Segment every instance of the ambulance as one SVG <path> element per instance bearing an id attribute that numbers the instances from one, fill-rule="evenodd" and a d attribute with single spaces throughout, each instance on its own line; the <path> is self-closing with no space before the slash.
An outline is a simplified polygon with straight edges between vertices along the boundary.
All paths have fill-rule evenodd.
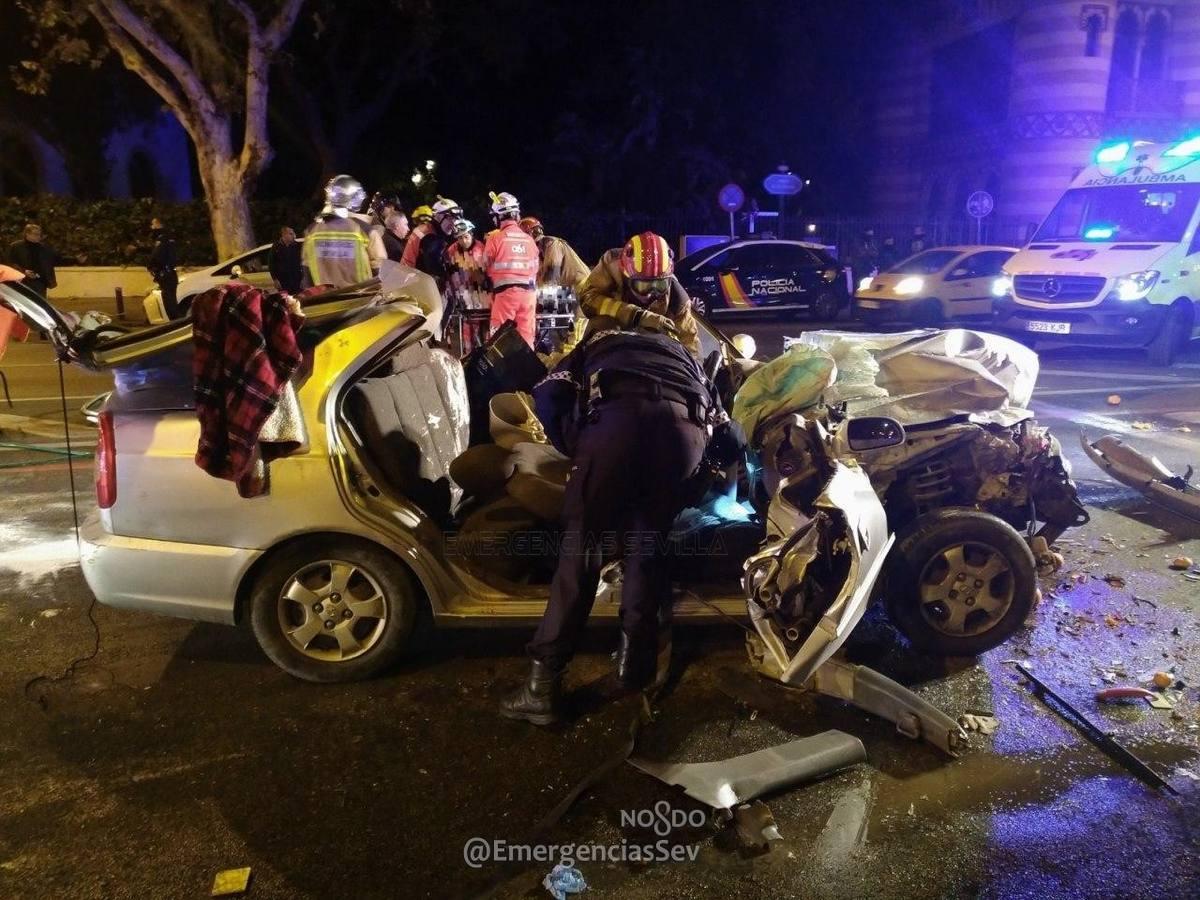
<path id="1" fill-rule="evenodd" d="M 1195 333 L 1200 315 L 1200 135 L 1176 143 L 1154 144 L 1142 141 L 1121 141 L 1099 147 L 1093 163 L 1078 175 L 1027 245 L 1009 260 L 993 286 L 996 329 L 1029 342 L 1110 347 L 1144 347 L 1152 364 L 1169 366 Z"/>

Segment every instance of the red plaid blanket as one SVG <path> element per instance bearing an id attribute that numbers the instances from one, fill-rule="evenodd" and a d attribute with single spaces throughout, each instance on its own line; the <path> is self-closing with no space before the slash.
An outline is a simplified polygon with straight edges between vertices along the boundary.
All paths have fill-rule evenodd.
<path id="1" fill-rule="evenodd" d="M 260 445 L 258 439 L 264 423 L 274 411 L 283 389 L 303 359 L 295 336 L 304 319 L 289 312 L 282 294 L 267 295 L 250 285 L 233 283 L 207 291 L 195 299 L 192 309 L 195 350 L 193 361 L 195 400 L 201 431 L 195 462 L 210 475 L 237 482 L 240 496 L 249 497 L 262 493 L 266 486 L 254 473 L 256 463 L 291 453 L 297 445 L 279 444 Z"/>

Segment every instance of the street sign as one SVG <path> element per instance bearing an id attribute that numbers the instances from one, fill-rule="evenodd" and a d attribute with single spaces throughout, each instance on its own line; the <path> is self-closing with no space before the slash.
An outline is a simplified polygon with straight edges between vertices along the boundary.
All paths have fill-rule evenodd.
<path id="1" fill-rule="evenodd" d="M 982 219 L 989 215 L 992 211 L 994 207 L 994 201 L 992 195 L 985 191 L 975 191 L 968 197 L 966 205 L 966 210 L 969 215 L 977 219 Z"/>
<path id="2" fill-rule="evenodd" d="M 745 195 L 743 190 L 737 184 L 729 183 L 722 187 L 718 193 L 718 205 L 725 211 L 732 214 L 738 211 L 743 205 L 745 201 Z"/>
<path id="3" fill-rule="evenodd" d="M 801 178 L 790 172 L 776 172 L 766 177 L 763 181 L 763 186 L 767 193 L 776 196 L 788 196 L 798 194 L 805 184 Z"/>

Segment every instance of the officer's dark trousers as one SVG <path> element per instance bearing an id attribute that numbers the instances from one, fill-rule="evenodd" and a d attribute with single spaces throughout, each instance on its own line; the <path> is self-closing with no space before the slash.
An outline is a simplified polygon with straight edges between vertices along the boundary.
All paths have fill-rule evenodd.
<path id="1" fill-rule="evenodd" d="M 178 274 L 172 271 L 161 275 L 157 282 L 160 289 L 164 311 L 168 319 L 173 320 L 179 317 L 180 313 L 177 297 L 178 280 Z"/>
<path id="2" fill-rule="evenodd" d="M 564 501 L 562 546 L 548 606 L 528 650 L 531 656 L 557 670 L 566 665 L 578 644 L 592 608 L 602 566 L 617 555 L 625 557 L 620 621 L 634 651 L 653 654 L 659 613 L 670 614 L 671 586 L 665 539 L 685 502 L 685 482 L 698 466 L 706 444 L 706 431 L 689 419 L 686 407 L 667 400 L 620 398 L 601 402 L 595 421 L 587 423 L 580 434 Z"/>

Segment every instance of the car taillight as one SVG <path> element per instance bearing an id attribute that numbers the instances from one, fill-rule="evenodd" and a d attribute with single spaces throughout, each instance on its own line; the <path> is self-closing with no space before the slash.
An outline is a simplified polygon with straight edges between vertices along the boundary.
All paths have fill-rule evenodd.
<path id="1" fill-rule="evenodd" d="M 102 509 L 109 509 L 115 504 L 117 492 L 116 471 L 116 453 L 113 417 L 111 412 L 102 412 L 98 418 L 98 439 L 95 457 L 95 486 L 98 506 Z"/>

